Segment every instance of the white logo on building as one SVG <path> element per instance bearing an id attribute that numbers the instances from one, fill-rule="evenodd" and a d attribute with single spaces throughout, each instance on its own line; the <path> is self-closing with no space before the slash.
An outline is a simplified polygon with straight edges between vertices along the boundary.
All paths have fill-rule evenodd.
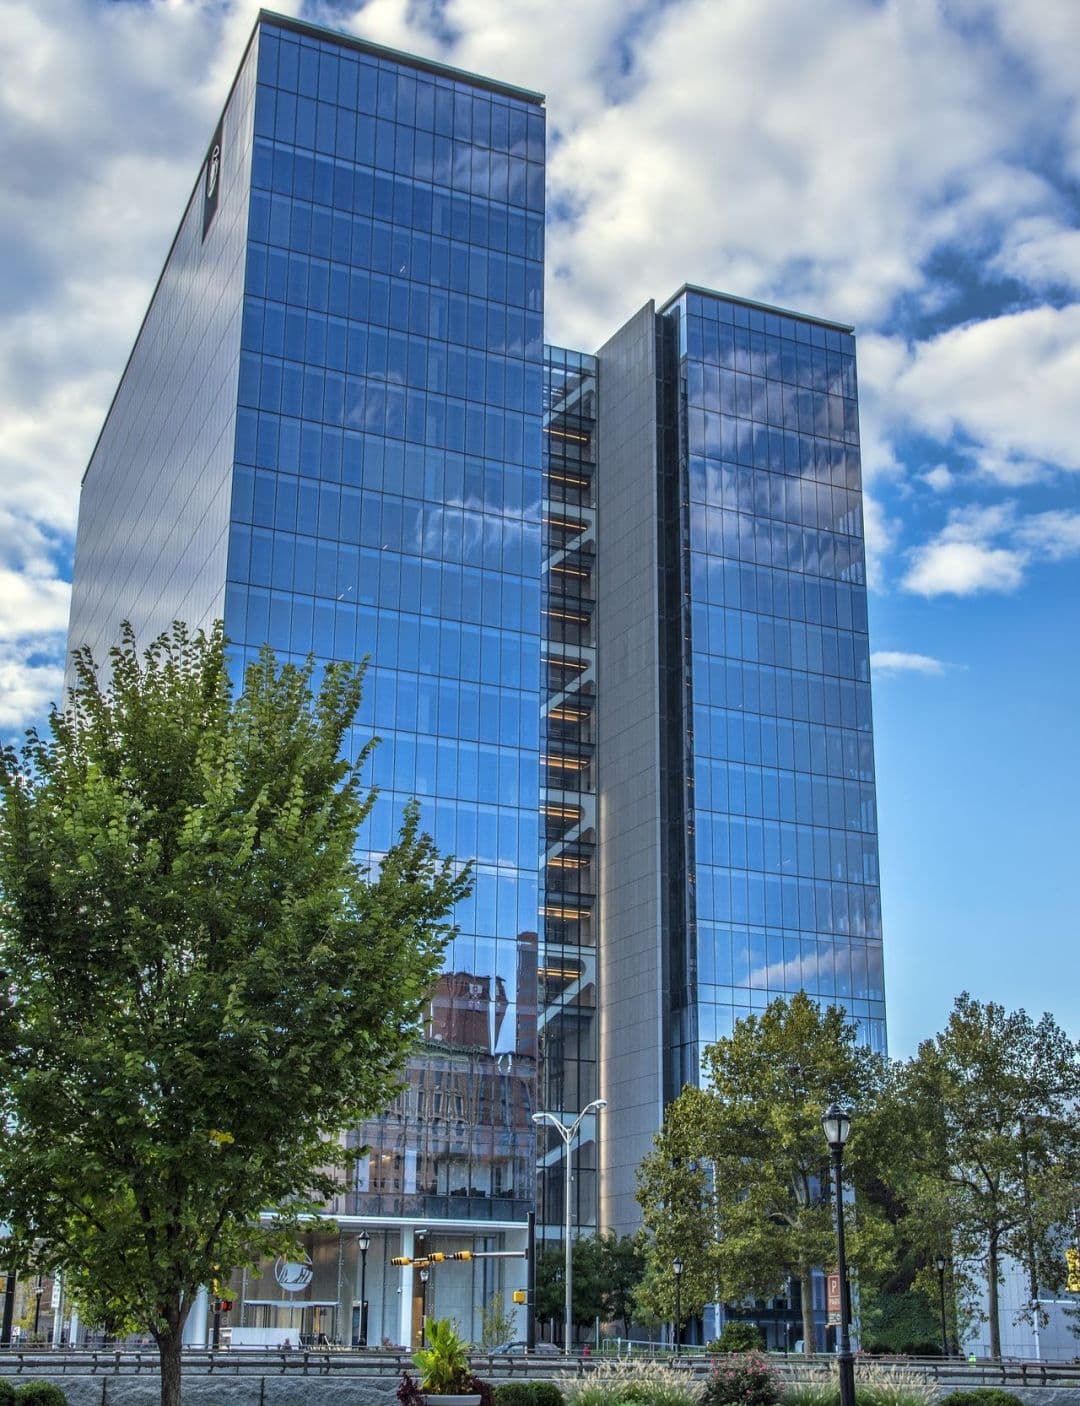
<path id="1" fill-rule="evenodd" d="M 206 199 L 213 199 L 218 181 L 220 162 L 220 145 L 215 142 L 208 161 Z"/>
<path id="2" fill-rule="evenodd" d="M 314 1271 L 310 1257 L 306 1253 L 302 1261 L 290 1261 L 279 1255 L 274 1265 L 274 1275 L 277 1283 L 286 1293 L 298 1293 L 308 1288 L 314 1277 Z"/>

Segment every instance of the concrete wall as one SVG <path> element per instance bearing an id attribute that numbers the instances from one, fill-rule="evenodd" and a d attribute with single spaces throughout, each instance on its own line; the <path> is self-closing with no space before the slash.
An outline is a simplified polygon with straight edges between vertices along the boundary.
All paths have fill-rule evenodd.
<path id="1" fill-rule="evenodd" d="M 331 1376 L 309 1375 L 230 1375 L 224 1373 L 184 1375 L 183 1406 L 395 1406 L 399 1375 L 373 1371 L 370 1375 L 353 1373 Z M 21 1380 L 52 1380 L 64 1390 L 70 1406 L 159 1406 L 160 1392 L 157 1374 L 115 1376 L 40 1372 L 20 1378 L 7 1372 L 8 1364 L 0 1361 L 0 1375 L 16 1384 Z M 1025 1406 L 1080 1406 L 1080 1379 L 1073 1385 L 1053 1387 L 1024 1387 L 1007 1384 L 1006 1389 L 1018 1396 Z M 539 1373 L 532 1363 L 529 1378 L 557 1376 L 557 1366 Z M 479 1374 L 488 1380 L 507 1379 L 504 1374 L 480 1368 Z M 939 1389 L 938 1400 L 947 1402 L 948 1395 L 966 1385 Z M 525 1379 L 520 1370 L 511 1374 L 516 1381 Z"/>
<path id="2" fill-rule="evenodd" d="M 601 1137 L 601 1224 L 622 1234 L 636 1229 L 641 1217 L 635 1198 L 635 1172 L 662 1120 L 665 991 L 661 944 L 660 762 L 655 315 L 651 301 L 599 350 L 599 465 L 597 477 L 598 540 L 596 629 L 603 642 L 597 661 L 598 818 L 600 839 L 599 914 L 601 1093 L 608 1101 Z"/>

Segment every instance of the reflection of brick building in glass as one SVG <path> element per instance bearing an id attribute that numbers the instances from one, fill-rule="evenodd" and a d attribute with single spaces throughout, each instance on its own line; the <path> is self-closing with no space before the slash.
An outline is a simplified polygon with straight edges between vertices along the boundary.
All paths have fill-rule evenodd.
<path id="1" fill-rule="evenodd" d="M 502 978 L 463 972 L 454 972 L 441 975 L 432 1003 L 429 1037 L 432 1041 L 453 1046 L 468 1046 L 495 1049 L 509 1003 Z"/>
<path id="2" fill-rule="evenodd" d="M 453 1218 L 465 1198 L 486 1206 L 486 1215 L 480 1216 L 475 1205 L 469 1208 L 473 1219 L 515 1220 L 533 1208 L 535 1174 L 529 1121 L 534 1108 L 536 1005 L 536 933 L 529 930 L 518 934 L 516 963 L 505 974 L 448 970 L 440 976 L 430 1007 L 422 1058 L 414 1061 L 407 1072 L 407 1086 L 384 1117 L 361 1127 L 355 1145 L 370 1147 L 370 1153 L 357 1164 L 352 1190 L 338 1201 L 336 1209 L 345 1213 Z"/>
<path id="3" fill-rule="evenodd" d="M 379 792 L 361 837 L 362 858 L 378 862 L 411 798 L 441 852 L 473 861 L 474 893 L 460 905 L 426 1027 L 393 1106 L 349 1135 L 361 1155 L 333 1210 L 339 1229 L 309 1235 L 310 1287 L 283 1285 L 266 1265 L 237 1287 L 236 1341 L 278 1341 L 299 1331 L 355 1340 L 361 1276 L 372 1304 L 368 1337 L 412 1344 L 424 1309 L 456 1317 L 473 1336 L 485 1295 L 523 1282 L 492 1268 L 434 1272 L 427 1286 L 389 1260 L 426 1248 L 521 1249 L 534 1205 L 541 1237 L 558 1241 L 565 1221 L 563 1143 L 550 1129 L 538 1142 L 531 1114 L 545 1109 L 570 1119 L 599 1095 L 608 1111 L 584 1120 L 574 1156 L 573 1231 L 636 1226 L 635 1171 L 674 1093 L 698 1076 L 702 1047 L 775 996 L 799 990 L 845 1004 L 872 1044 L 885 1041 L 854 343 L 849 328 L 692 288 L 641 310 L 594 355 L 543 346 L 544 110 L 541 96 L 262 11 L 214 137 L 221 164 L 212 200 L 196 185 L 83 483 L 69 643 L 104 656 L 125 617 L 147 638 L 179 618 L 196 627 L 222 617 L 239 666 L 268 640 L 281 658 L 372 659 L 350 750 L 379 734 L 370 779 Z M 373 1238 L 362 1266 L 355 1236 L 362 1226 Z"/>

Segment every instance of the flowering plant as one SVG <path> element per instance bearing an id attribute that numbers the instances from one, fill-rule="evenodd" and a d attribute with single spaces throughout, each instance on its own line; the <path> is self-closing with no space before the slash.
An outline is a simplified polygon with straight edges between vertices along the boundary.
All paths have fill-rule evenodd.
<path id="1" fill-rule="evenodd" d="M 702 1406 L 775 1406 L 781 1395 L 780 1383 L 776 1373 L 757 1354 L 735 1355 L 714 1365 L 705 1385 L 702 1397 Z"/>

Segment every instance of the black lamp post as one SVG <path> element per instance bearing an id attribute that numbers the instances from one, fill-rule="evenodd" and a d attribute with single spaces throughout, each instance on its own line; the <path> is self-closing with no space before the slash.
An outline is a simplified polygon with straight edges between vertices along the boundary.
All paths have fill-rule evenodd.
<path id="1" fill-rule="evenodd" d="M 949 1357 L 949 1348 L 946 1321 L 945 1286 L 945 1275 L 946 1261 L 944 1255 L 939 1252 L 936 1259 L 936 1265 L 939 1281 L 939 1294 L 942 1349 L 943 1357 Z"/>
<path id="2" fill-rule="evenodd" d="M 826 1111 L 822 1119 L 822 1127 L 832 1156 L 833 1176 L 835 1187 L 835 1206 L 838 1270 L 840 1282 L 840 1331 L 837 1357 L 841 1406 L 855 1406 L 854 1362 L 851 1348 L 844 1227 L 842 1166 L 843 1149 L 849 1135 L 851 1123 L 850 1115 L 834 1103 Z"/>
<path id="3" fill-rule="evenodd" d="M 358 1346 L 364 1348 L 368 1346 L 368 1305 L 366 1295 L 366 1258 L 370 1247 L 371 1239 L 370 1234 L 364 1229 L 359 1233 L 357 1240 L 361 1263 L 360 1288 L 360 1317 L 358 1339 Z"/>
<path id="4" fill-rule="evenodd" d="M 673 1270 L 675 1282 L 675 1296 L 676 1300 L 675 1315 L 675 1336 L 674 1343 L 676 1356 L 680 1354 L 681 1340 L 681 1281 L 684 1267 L 684 1263 L 681 1257 L 676 1257 L 673 1263 Z"/>
<path id="5" fill-rule="evenodd" d="M 429 1276 L 429 1270 L 425 1267 L 418 1271 L 421 1283 L 421 1348 L 426 1346 L 427 1287 Z"/>

